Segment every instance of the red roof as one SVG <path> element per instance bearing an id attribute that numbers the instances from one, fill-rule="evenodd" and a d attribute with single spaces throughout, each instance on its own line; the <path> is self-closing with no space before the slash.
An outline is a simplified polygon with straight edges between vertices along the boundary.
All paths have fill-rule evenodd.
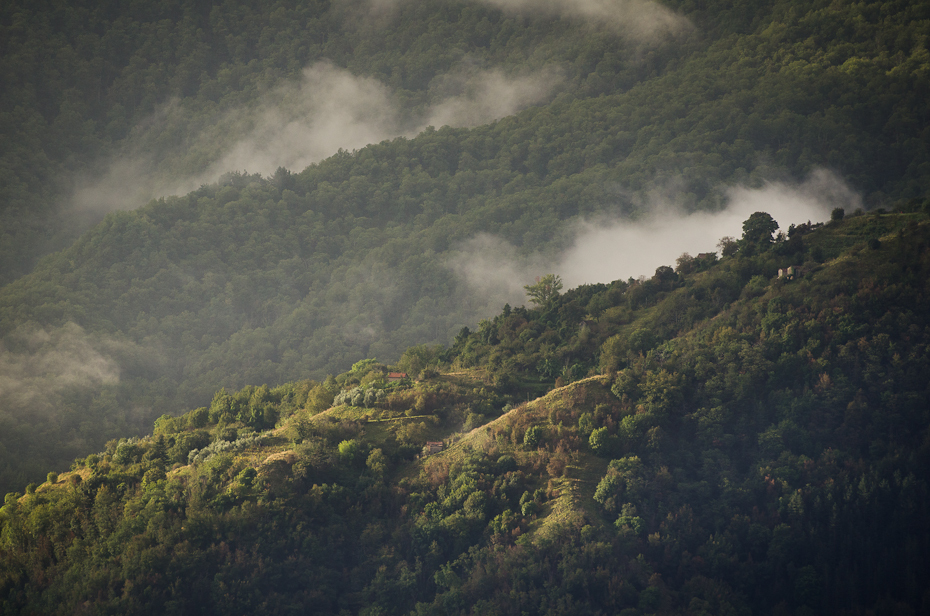
<path id="1" fill-rule="evenodd" d="M 407 378 L 407 373 L 397 372 L 391 372 L 386 376 L 389 378 L 396 378 L 398 379 Z"/>

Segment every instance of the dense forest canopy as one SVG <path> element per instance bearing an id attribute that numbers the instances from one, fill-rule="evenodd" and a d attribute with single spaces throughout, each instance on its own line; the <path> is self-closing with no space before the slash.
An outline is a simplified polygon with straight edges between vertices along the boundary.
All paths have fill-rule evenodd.
<path id="1" fill-rule="evenodd" d="M 828 205 L 856 209 L 856 194 L 866 207 L 894 207 L 928 195 L 928 3 L 644 3 L 631 6 L 630 19 L 597 14 L 598 3 L 552 3 L 550 11 L 533 11 L 526 3 L 443 2 L 183 2 L 145 3 L 6 2 L 0 9 L 0 277 L 0 358 L 5 384 L 0 394 L 0 487 L 13 490 L 120 435 L 143 434 L 156 416 L 205 404 L 219 386 L 233 390 L 341 372 L 364 356 L 393 362 L 412 344 L 448 344 L 458 332 L 501 310 L 501 296 L 477 292 L 450 263 L 462 244 L 488 233 L 521 255 L 557 255 L 571 243 L 576 221 L 643 217 L 664 201 L 686 212 L 724 209 L 734 187 L 758 188 L 770 181 L 797 183 L 827 169 L 839 180 Z M 308 119 L 328 106 L 351 110 L 342 127 L 359 138 L 341 150 Z M 192 187 L 138 206 L 137 198 Z M 332 151 L 299 147 L 300 142 L 333 145 Z M 337 88 L 343 97 L 313 98 Z M 377 104 L 348 106 L 353 97 Z"/>
<path id="2" fill-rule="evenodd" d="M 635 82 L 636 62 L 619 57 L 627 46 L 612 28 L 600 28 L 589 44 L 584 21 L 505 12 L 482 3 L 400 2 L 379 10 L 368 2 L 345 1 L 328 3 L 258 2 L 75 3 L 69 2 L 5 2 L 0 19 L 2 42 L 3 182 L 2 209 L 5 217 L 4 282 L 27 271 L 41 252 L 73 239 L 73 212 L 59 208 L 71 198 L 94 214 L 129 207 L 148 190 L 173 189 L 199 178 L 262 121 L 255 107 L 280 94 L 283 84 L 299 82 L 303 73 L 323 62 L 341 70 L 335 76 L 362 86 L 361 98 L 378 95 L 355 75 L 383 84 L 392 96 L 376 101 L 348 101 L 344 93 L 340 103 L 362 105 L 357 114 L 373 113 L 378 104 L 391 105 L 399 116 L 388 126 L 377 126 L 374 135 L 394 136 L 417 128 L 426 108 L 461 92 L 480 71 L 494 69 L 513 75 L 552 68 L 575 83 L 591 70 L 598 55 L 615 54 L 615 67 Z M 103 176 L 116 155 L 116 182 L 130 180 L 142 189 L 107 186 L 116 193 L 102 195 L 71 192 L 89 177 Z M 285 116 L 320 110 L 300 108 L 306 101 L 282 101 L 280 121 L 309 119 Z M 338 147 L 362 147 L 366 142 L 328 138 L 333 154 Z M 335 89 L 346 86 L 324 79 L 305 87 Z M 300 90 L 292 98 L 307 98 Z M 243 170 L 234 166 L 219 172 Z"/>
<path id="3" fill-rule="evenodd" d="M 146 438 L 122 438 L 6 498 L 0 512 L 0 609 L 5 613 L 71 614 L 83 610 L 106 613 L 547 614 L 915 614 L 930 608 L 924 573 L 930 565 L 930 312 L 930 204 L 913 203 L 896 213 L 849 214 L 837 207 L 828 223 L 802 224 L 776 236 L 771 215 L 755 212 L 721 255 L 683 256 L 648 278 L 564 289 L 554 274 L 533 285 L 535 308 L 509 306 L 474 329 L 462 328 L 450 346 L 420 345 L 407 349 L 394 366 L 363 358 L 335 378 L 215 392 L 210 403 L 176 417 L 163 415 Z"/>

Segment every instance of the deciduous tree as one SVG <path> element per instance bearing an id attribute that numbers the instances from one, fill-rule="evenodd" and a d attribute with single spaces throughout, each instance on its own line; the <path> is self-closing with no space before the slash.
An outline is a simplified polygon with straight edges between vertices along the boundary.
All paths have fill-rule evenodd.
<path id="1" fill-rule="evenodd" d="M 560 277 L 554 274 L 547 274 L 541 278 L 537 278 L 536 284 L 526 285 L 524 287 L 530 300 L 538 306 L 544 308 L 550 305 L 553 300 L 558 297 L 563 286 L 563 284 Z"/>

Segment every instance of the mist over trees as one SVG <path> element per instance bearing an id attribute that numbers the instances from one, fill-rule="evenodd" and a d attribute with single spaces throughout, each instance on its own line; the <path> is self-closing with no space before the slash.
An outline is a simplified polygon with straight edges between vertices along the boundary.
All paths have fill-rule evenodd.
<path id="1" fill-rule="evenodd" d="M 463 328 L 448 348 L 420 344 L 407 350 L 397 365 L 418 375 L 396 380 L 391 366 L 369 357 L 327 380 L 217 390 L 208 403 L 178 416 L 162 415 L 148 437 L 114 439 L 99 451 L 6 496 L 0 511 L 0 612 L 65 614 L 83 610 L 120 613 L 533 614 L 919 613 L 926 611 L 930 493 L 930 312 L 930 207 L 916 202 L 894 212 L 857 213 L 826 223 L 794 225 L 770 242 L 738 243 L 732 256 L 685 256 L 648 278 L 572 287 L 533 308 L 507 306 L 473 330 Z M 747 230 L 767 230 L 775 221 L 762 211 L 747 219 Z M 778 274 L 790 262 L 794 275 Z"/>
<path id="2" fill-rule="evenodd" d="M 12 385 L 2 390 L 2 484 L 11 488 L 35 480 L 116 436 L 144 433 L 155 417 L 206 404 L 217 388 L 278 383 L 343 371 L 363 357 L 397 358 L 412 344 L 449 344 L 457 332 L 499 311 L 502 301 L 474 291 L 446 263 L 449 250 L 482 233 L 492 233 L 522 253 L 557 254 L 570 241 L 567 222 L 600 216 L 613 220 L 645 215 L 660 201 L 672 202 L 686 212 L 719 209 L 733 186 L 757 188 L 769 180 L 800 181 L 821 167 L 832 169 L 872 207 L 925 199 L 927 187 L 926 3 L 804 4 L 773 2 L 747 7 L 725 3 L 643 5 L 650 36 L 630 35 L 631 22 L 606 21 L 564 8 L 541 14 L 478 2 L 192 3 L 126 4 L 9 2 L 0 7 L 0 174 L 0 277 L 0 327 L 4 366 L 40 365 L 43 357 L 75 357 L 106 369 L 65 378 L 50 367 L 25 380 L 8 367 Z M 318 61 L 381 85 L 396 116 L 390 121 L 401 136 L 454 96 L 467 95 L 477 71 L 546 76 L 547 94 L 522 111 L 470 128 L 439 127 L 334 155 L 302 169 L 235 170 L 192 191 L 158 199 L 134 211 L 112 213 L 74 242 L 75 236 L 108 211 L 134 207 L 133 198 L 76 189 L 112 172 L 114 159 L 133 162 L 115 184 L 131 186 L 149 176 L 191 179 L 236 149 L 260 118 L 267 94 L 301 79 Z M 630 343 L 645 348 L 655 333 L 645 332 Z M 73 340 L 70 356 L 53 345 Z"/>

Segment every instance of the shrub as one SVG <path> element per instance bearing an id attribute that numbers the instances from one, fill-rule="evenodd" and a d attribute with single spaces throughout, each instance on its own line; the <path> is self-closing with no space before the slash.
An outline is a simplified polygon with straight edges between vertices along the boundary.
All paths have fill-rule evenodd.
<path id="1" fill-rule="evenodd" d="M 353 463 L 358 458 L 362 451 L 362 447 L 358 440 L 354 439 L 350 439 L 348 440 L 344 440 L 338 444 L 338 449 L 339 455 L 343 458 Z"/>
<path id="2" fill-rule="evenodd" d="M 612 448 L 612 441 L 606 427 L 602 427 L 592 431 L 589 440 L 589 446 L 594 453 L 600 456 L 606 456 L 610 455 Z"/>
<path id="3" fill-rule="evenodd" d="M 531 426 L 526 431 L 524 435 L 524 446 L 528 449 L 536 449 L 538 446 L 542 437 L 542 429 L 538 426 Z"/>
<path id="4" fill-rule="evenodd" d="M 513 456 L 506 454 L 498 457 L 496 464 L 498 473 L 504 473 L 512 471 L 516 471 L 518 467 L 516 461 Z"/>

